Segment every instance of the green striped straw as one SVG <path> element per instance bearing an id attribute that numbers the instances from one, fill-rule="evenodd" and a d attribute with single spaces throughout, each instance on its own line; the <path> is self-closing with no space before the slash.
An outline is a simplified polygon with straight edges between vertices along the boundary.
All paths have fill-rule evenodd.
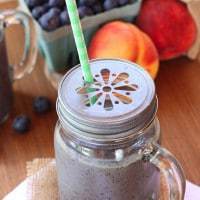
<path id="1" fill-rule="evenodd" d="M 78 53 L 84 79 L 86 83 L 92 83 L 93 81 L 93 77 L 92 75 L 88 57 L 87 50 L 85 42 L 81 25 L 80 21 L 77 7 L 76 2 L 76 0 L 64 0 L 66 1 L 67 9 L 68 11 L 72 29 L 75 40 L 76 45 Z"/>

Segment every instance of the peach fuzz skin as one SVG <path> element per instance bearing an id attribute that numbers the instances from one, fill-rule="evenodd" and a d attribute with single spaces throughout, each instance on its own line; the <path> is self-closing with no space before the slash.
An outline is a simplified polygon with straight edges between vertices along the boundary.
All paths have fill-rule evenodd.
<path id="1" fill-rule="evenodd" d="M 146 34 L 141 31 L 133 24 L 120 21 L 115 21 L 109 23 L 105 25 L 96 32 L 91 41 L 88 48 L 89 59 L 102 58 L 116 58 L 128 60 L 136 63 L 146 69 L 154 80 L 156 76 L 159 68 L 159 60 L 157 51 L 151 39 Z"/>
<path id="2" fill-rule="evenodd" d="M 195 41 L 197 37 L 197 28 L 195 22 L 190 13 L 185 3 L 184 3 L 179 0 L 144 0 L 142 4 L 141 10 L 137 18 L 137 24 L 139 28 L 149 35 L 153 41 L 159 53 L 160 60 L 166 60 L 174 58 L 183 55 L 188 51 Z"/>

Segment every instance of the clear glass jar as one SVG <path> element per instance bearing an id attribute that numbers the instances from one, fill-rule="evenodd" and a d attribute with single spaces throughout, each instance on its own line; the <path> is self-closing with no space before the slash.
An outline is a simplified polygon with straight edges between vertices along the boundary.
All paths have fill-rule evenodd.
<path id="1" fill-rule="evenodd" d="M 185 178 L 182 169 L 174 157 L 166 150 L 159 146 L 160 130 L 159 122 L 156 117 L 157 103 L 154 84 L 147 73 L 133 64 L 119 60 L 97 60 L 91 62 L 93 73 L 95 80 L 93 85 L 83 85 L 79 87 L 82 82 L 80 76 L 81 73 L 79 65 L 67 73 L 60 85 L 57 105 L 57 109 L 59 120 L 55 129 L 55 149 L 59 188 L 61 200 L 120 200 L 124 199 L 128 200 L 161 199 L 160 182 L 160 174 L 162 174 L 167 182 L 166 188 L 170 191 L 166 194 L 165 198 L 173 200 L 183 200 L 185 189 Z"/>
<path id="2" fill-rule="evenodd" d="M 8 117 L 11 110 L 12 105 L 13 101 L 13 95 L 12 84 L 13 80 L 21 79 L 25 75 L 30 73 L 33 69 L 36 61 L 37 55 L 37 42 L 35 30 L 33 20 L 26 14 L 21 11 L 15 10 L 0 10 L 0 124 L 4 122 Z M 21 62 L 11 67 L 8 62 L 7 55 L 7 51 L 5 37 L 5 31 L 8 26 L 19 24 L 24 28 L 25 36 L 25 41 L 24 52 Z"/>

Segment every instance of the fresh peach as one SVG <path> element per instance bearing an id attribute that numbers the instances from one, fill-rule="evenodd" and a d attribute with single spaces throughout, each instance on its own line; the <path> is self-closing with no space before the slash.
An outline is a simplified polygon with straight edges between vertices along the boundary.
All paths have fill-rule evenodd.
<path id="1" fill-rule="evenodd" d="M 137 45 L 137 36 L 132 33 L 131 29 L 126 23 L 119 21 L 115 21 L 105 25 L 100 29 L 96 32 L 95 36 L 92 39 L 88 50 L 90 59 L 97 58 L 121 58 L 133 61 L 136 59 L 138 46 Z"/>
<path id="2" fill-rule="evenodd" d="M 145 68 L 150 74 L 154 79 L 156 76 L 158 71 L 159 65 L 158 53 L 152 41 L 146 34 L 142 32 L 135 26 L 133 24 L 119 21 L 115 21 L 109 23 L 105 25 L 100 29 L 96 32 L 91 41 L 88 49 L 89 57 L 90 59 L 99 58 L 116 58 L 125 59 L 130 61 L 135 62 Z"/>
<path id="3" fill-rule="evenodd" d="M 150 36 L 156 46 L 158 50 L 159 54 L 161 60 L 165 60 L 180 56 L 187 52 L 194 42 L 197 36 L 197 28 L 195 23 L 185 4 L 179 0 L 144 0 L 139 14 L 137 19 L 137 23 L 140 28 Z"/>
<path id="4" fill-rule="evenodd" d="M 149 72 L 153 79 L 155 79 L 157 75 L 159 67 L 159 60 L 158 58 L 159 56 L 156 48 L 152 41 L 147 34 L 143 33 L 141 33 L 141 37 L 143 38 L 139 43 L 139 48 L 140 50 L 137 58 L 136 61 L 140 66 L 144 66 L 147 71 Z"/>

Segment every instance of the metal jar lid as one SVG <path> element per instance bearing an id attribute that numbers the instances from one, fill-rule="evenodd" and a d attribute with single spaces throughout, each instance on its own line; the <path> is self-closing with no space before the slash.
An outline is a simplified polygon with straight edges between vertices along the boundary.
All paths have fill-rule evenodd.
<path id="1" fill-rule="evenodd" d="M 70 70 L 63 78 L 60 84 L 58 92 L 57 111 L 60 121 L 65 124 L 70 124 L 82 131 L 94 134 L 107 135 L 121 133 L 132 129 L 134 132 L 138 132 L 150 123 L 154 117 L 157 109 L 157 102 L 155 92 L 155 86 L 153 81 L 149 75 L 144 69 L 133 63 L 121 60 L 111 59 L 98 59 L 90 62 L 92 72 L 94 79 L 94 83 L 89 85 L 84 84 L 84 82 L 81 69 L 79 65 Z"/>

